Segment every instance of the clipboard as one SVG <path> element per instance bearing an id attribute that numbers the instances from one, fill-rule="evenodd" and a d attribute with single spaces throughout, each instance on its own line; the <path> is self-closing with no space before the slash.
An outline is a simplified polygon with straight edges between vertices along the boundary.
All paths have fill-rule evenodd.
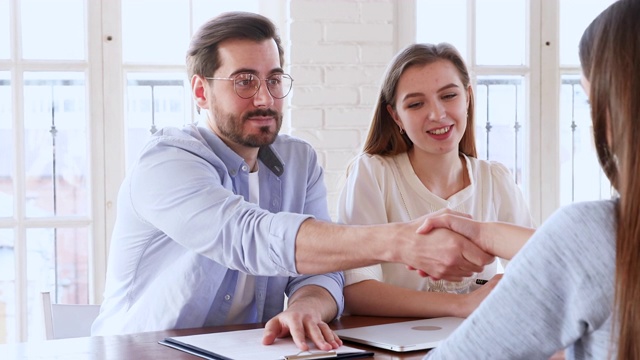
<path id="1" fill-rule="evenodd" d="M 316 349 L 314 344 L 309 341 L 310 351 L 301 351 L 295 344 L 292 338 L 279 338 L 271 345 L 265 345 L 261 344 L 264 328 L 184 336 L 170 337 L 160 340 L 159 344 L 195 355 L 205 359 L 220 360 L 268 359 L 279 360 L 305 360 L 328 359 L 350 359 L 372 357 L 375 353 L 343 345 L 337 349 L 330 351 L 323 351 Z"/>

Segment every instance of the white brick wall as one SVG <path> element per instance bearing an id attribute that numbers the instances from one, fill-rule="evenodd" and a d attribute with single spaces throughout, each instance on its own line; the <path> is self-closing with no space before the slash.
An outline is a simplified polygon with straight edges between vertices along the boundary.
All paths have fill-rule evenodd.
<path id="1" fill-rule="evenodd" d="M 337 198 L 344 182 L 344 176 L 348 164 L 360 151 L 367 134 L 373 108 L 377 99 L 380 81 L 386 66 L 398 48 L 393 23 L 398 8 L 395 0 L 290 0 L 290 20 L 288 32 L 291 41 L 287 56 L 291 74 L 295 80 L 291 98 L 290 133 L 311 143 L 318 152 L 320 164 L 325 170 L 325 180 L 328 191 L 329 209 L 334 220 L 336 215 Z"/>

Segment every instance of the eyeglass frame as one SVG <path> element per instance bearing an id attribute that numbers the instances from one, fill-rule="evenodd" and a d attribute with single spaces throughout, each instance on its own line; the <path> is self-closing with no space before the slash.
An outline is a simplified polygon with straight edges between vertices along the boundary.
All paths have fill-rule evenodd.
<path id="1" fill-rule="evenodd" d="M 204 79 L 211 80 L 221 80 L 234 81 L 233 85 L 234 91 L 239 98 L 246 99 L 250 99 L 254 97 L 259 91 L 261 87 L 263 81 L 271 80 L 269 78 L 265 79 L 261 79 L 256 75 L 252 73 L 248 72 L 239 72 L 241 73 L 234 74 L 233 77 L 222 78 L 218 77 L 204 77 Z M 235 79 L 241 75 L 250 75 L 254 77 L 259 80 L 258 86 L 255 88 L 255 92 L 251 96 L 247 97 L 240 96 L 236 88 L 236 84 Z M 291 91 L 293 84 L 294 79 L 288 74 L 284 73 L 278 73 L 276 74 L 272 74 L 271 76 L 277 75 L 278 76 L 289 78 L 291 81 L 289 88 L 285 95 L 281 97 L 277 97 L 272 94 L 270 89 L 267 84 L 267 90 L 270 95 L 275 99 L 282 99 L 286 97 Z"/>

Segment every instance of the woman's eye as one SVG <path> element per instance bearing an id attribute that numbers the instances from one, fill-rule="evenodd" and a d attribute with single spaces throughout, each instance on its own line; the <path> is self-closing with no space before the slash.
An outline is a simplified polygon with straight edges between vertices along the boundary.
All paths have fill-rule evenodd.
<path id="1" fill-rule="evenodd" d="M 442 98 L 447 100 L 455 98 L 458 95 L 454 93 L 450 94 L 447 94 L 443 96 L 444 97 Z"/>
<path id="2" fill-rule="evenodd" d="M 411 103 L 407 105 L 407 108 L 417 108 L 421 106 L 423 104 L 420 102 L 414 102 L 416 103 Z"/>

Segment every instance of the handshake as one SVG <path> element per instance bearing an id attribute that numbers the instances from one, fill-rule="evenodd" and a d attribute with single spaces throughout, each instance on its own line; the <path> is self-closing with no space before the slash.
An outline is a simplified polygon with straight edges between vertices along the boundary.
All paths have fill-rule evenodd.
<path id="1" fill-rule="evenodd" d="M 502 222 L 482 222 L 473 220 L 469 215 L 444 209 L 402 225 L 414 230 L 414 234 L 399 240 L 397 261 L 406 264 L 409 269 L 417 271 L 423 277 L 429 276 L 435 280 L 461 281 L 464 277 L 468 277 L 477 272 L 481 272 L 486 265 L 494 261 L 496 256 L 508 260 L 514 256 L 536 230 Z"/>

